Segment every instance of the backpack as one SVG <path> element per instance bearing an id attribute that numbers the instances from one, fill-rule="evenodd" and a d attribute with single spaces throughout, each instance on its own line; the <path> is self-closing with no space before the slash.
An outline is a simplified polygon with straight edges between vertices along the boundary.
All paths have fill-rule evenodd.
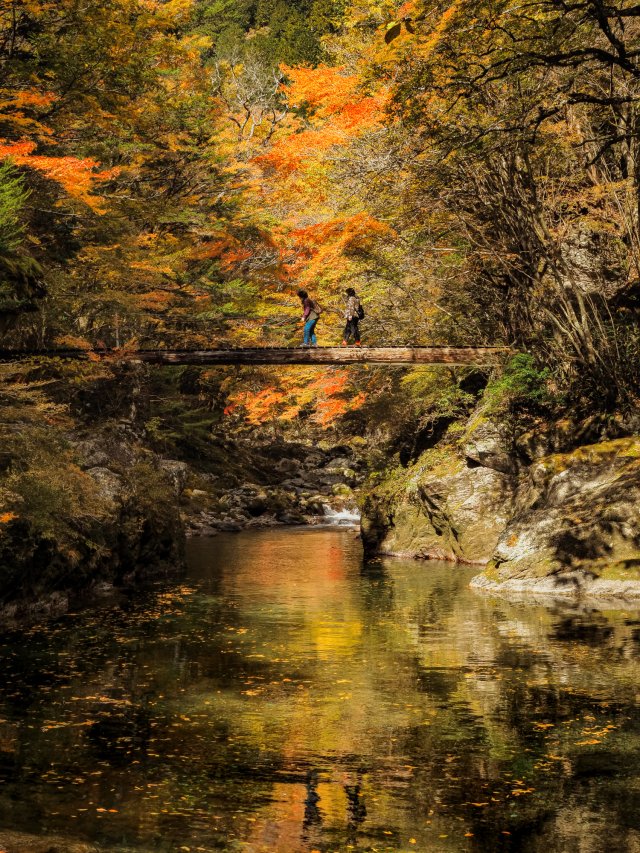
<path id="1" fill-rule="evenodd" d="M 365 312 L 360 300 L 358 300 L 357 309 L 357 316 L 359 320 L 363 320 L 365 317 Z"/>
<path id="2" fill-rule="evenodd" d="M 322 308 L 317 301 L 313 300 L 311 300 L 312 308 L 314 312 L 318 315 L 318 318 L 320 316 L 322 312 Z"/>

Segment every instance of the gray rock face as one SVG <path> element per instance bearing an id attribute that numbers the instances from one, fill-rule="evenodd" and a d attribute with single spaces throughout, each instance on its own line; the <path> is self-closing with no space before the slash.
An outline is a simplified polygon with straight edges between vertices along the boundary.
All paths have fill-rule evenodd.
<path id="1" fill-rule="evenodd" d="M 482 422 L 469 430 L 462 446 L 467 464 L 451 445 L 437 456 L 425 453 L 415 468 L 407 472 L 406 481 L 389 496 L 371 489 L 363 506 L 362 534 L 367 554 L 382 553 L 429 559 L 442 559 L 489 565 L 487 571 L 473 582 L 479 588 L 497 590 L 555 592 L 562 594 L 640 596 L 640 437 L 621 438 L 586 445 L 566 453 L 554 453 L 535 459 L 528 468 L 507 455 L 504 433 Z"/>
<path id="2" fill-rule="evenodd" d="M 186 487 L 189 475 L 189 467 L 185 462 L 163 459 L 159 461 L 159 468 L 166 473 L 173 486 L 175 494 L 179 497 L 184 491 Z"/>
<path id="3" fill-rule="evenodd" d="M 111 460 L 110 454 L 101 446 L 95 442 L 87 441 L 75 443 L 75 448 L 83 462 L 83 465 L 87 468 L 104 467 L 108 467 Z"/>
<path id="4" fill-rule="evenodd" d="M 122 478 L 108 468 L 104 467 L 92 467 L 87 472 L 97 484 L 101 495 L 114 503 L 118 501 L 122 496 L 124 488 Z"/>
<path id="5" fill-rule="evenodd" d="M 465 457 L 480 466 L 506 474 L 516 474 L 519 468 L 511 441 L 506 428 L 486 419 L 480 413 L 470 421 L 463 450 Z"/>
<path id="6" fill-rule="evenodd" d="M 628 438 L 582 447 L 570 453 L 550 456 L 533 465 L 519 491 L 517 510 L 504 532 L 493 555 L 490 579 L 497 583 L 517 579 L 534 579 L 556 575 L 560 585 L 577 571 L 595 579 L 623 581 L 635 580 L 640 568 L 640 438 Z"/>
<path id="7" fill-rule="evenodd" d="M 587 604 L 591 602 L 594 607 L 599 600 L 602 607 L 602 598 L 607 600 L 607 607 L 622 609 L 632 603 L 637 608 L 640 604 L 640 580 L 609 580 L 593 576 L 585 571 L 570 571 L 534 578 L 519 577 L 496 581 L 489 575 L 484 573 L 472 579 L 470 586 L 483 592 L 505 596 L 510 599 L 514 597 L 538 598 L 578 598 Z"/>
<path id="8" fill-rule="evenodd" d="M 369 515 L 370 509 L 365 504 L 363 530 L 366 549 L 394 555 L 480 564 L 485 564 L 489 561 L 510 516 L 517 483 L 516 478 L 490 468 L 468 467 L 462 459 L 454 457 L 446 463 L 430 470 L 416 482 L 414 489 L 388 511 L 385 519 L 380 521 L 386 528 L 376 542 Z"/>

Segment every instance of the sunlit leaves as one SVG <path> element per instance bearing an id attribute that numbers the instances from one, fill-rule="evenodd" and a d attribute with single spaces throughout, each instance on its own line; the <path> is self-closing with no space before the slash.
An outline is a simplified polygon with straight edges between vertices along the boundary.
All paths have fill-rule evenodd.
<path id="1" fill-rule="evenodd" d="M 255 426 L 267 423 L 276 419 L 284 423 L 296 420 L 304 412 L 310 417 L 312 422 L 330 428 L 344 413 L 360 408 L 365 400 L 365 394 L 354 392 L 350 382 L 350 373 L 346 370 L 330 370 L 319 375 L 312 372 L 303 380 L 298 370 L 282 374 L 278 385 L 250 391 L 236 391 L 231 396 L 225 414 L 236 417 L 240 415 L 246 418 L 247 422 Z"/>
<path id="2" fill-rule="evenodd" d="M 0 138 L 0 160 L 9 158 L 13 163 L 40 171 L 47 177 L 61 185 L 70 197 L 81 200 L 99 212 L 104 209 L 100 200 L 93 193 L 95 184 L 112 179 L 118 174 L 119 169 L 99 170 L 99 162 L 85 158 L 45 156 L 35 154 L 37 143 L 26 141 L 12 143 Z"/>

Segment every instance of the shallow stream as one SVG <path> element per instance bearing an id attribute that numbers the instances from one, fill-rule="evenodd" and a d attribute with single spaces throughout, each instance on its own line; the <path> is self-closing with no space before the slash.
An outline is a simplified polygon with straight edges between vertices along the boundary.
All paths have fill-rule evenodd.
<path id="1" fill-rule="evenodd" d="M 110 853 L 162 851 L 239 851 L 281 853 L 320 851 L 543 851 L 547 853 L 599 853 L 640 850 L 640 613 L 585 610 L 567 604 L 507 602 L 484 597 L 467 588 L 474 571 L 443 564 L 388 560 L 364 567 L 354 530 L 277 530 L 192 541 L 187 576 L 139 595 L 0 636 L 0 850 L 5 831 L 86 842 Z"/>

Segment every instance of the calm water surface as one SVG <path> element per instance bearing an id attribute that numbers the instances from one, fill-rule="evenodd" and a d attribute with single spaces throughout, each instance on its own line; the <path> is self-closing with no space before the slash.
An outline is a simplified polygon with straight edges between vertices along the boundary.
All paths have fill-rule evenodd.
<path id="1" fill-rule="evenodd" d="M 549 853 L 640 851 L 640 614 L 490 600 L 467 589 L 473 570 L 390 559 L 364 569 L 354 531 L 278 531 L 193 541 L 188 576 L 129 600 L 0 636 L 0 829 L 89 841 L 105 851 L 270 851 L 543 851 Z"/>

